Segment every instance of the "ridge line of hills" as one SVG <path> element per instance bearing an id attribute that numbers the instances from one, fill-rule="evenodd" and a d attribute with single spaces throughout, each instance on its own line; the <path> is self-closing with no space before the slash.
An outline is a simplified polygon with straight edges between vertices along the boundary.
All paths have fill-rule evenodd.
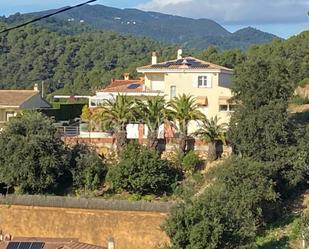
<path id="1" fill-rule="evenodd" d="M 172 15 L 149 11 L 144 11 L 132 8 L 120 9 L 96 4 L 98 5 L 87 5 L 53 16 L 56 21 L 77 23 L 81 26 L 88 26 L 95 30 L 109 31 L 141 37 L 146 37 L 155 39 L 162 42 L 173 43 L 184 47 L 202 49 L 206 48 L 211 44 L 223 50 L 234 48 L 246 49 L 253 44 L 259 44 L 268 43 L 275 39 L 280 38 L 272 34 L 261 31 L 251 27 L 244 28 L 232 33 L 216 22 L 206 18 L 195 19 L 191 18 Z M 39 16 L 44 14 L 48 14 L 56 10 L 48 10 L 46 11 L 29 13 L 24 15 L 30 15 Z"/>

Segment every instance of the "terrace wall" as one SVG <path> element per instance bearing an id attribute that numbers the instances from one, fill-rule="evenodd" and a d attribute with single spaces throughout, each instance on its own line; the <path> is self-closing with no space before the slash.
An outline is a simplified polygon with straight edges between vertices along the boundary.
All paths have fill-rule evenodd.
<path id="1" fill-rule="evenodd" d="M 0 197 L 0 230 L 15 236 L 36 237 L 48 237 L 77 238 L 83 242 L 99 245 L 106 246 L 109 238 L 114 238 L 115 242 L 115 249 L 150 249 L 160 244 L 168 243 L 168 236 L 159 228 L 167 217 L 169 209 L 175 204 L 171 203 L 154 203 L 138 202 L 116 201 L 107 201 L 96 199 L 82 199 L 59 197 L 21 196 L 10 196 L 8 197 Z"/>

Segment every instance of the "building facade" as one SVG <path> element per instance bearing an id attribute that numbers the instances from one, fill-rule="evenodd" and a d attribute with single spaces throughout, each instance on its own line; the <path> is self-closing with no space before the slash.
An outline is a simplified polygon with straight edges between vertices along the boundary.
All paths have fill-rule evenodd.
<path id="1" fill-rule="evenodd" d="M 34 90 L 0 90 L 0 129 L 10 118 L 15 117 L 20 110 L 33 109 L 50 108 L 50 104 L 41 98 L 39 91 L 35 88 Z"/>
<path id="2" fill-rule="evenodd" d="M 233 71 L 231 69 L 191 57 L 186 57 L 182 58 L 181 51 L 178 51 L 177 59 L 158 63 L 156 54 L 153 52 L 152 59 L 152 64 L 142 67 L 137 68 L 138 73 L 143 73 L 145 80 L 145 87 L 152 90 L 158 91 L 165 96 L 167 100 L 182 94 L 190 94 L 195 98 L 202 112 L 209 118 L 216 116 L 219 116 L 221 122 L 228 123 L 230 116 L 230 112 L 233 112 L 235 106 L 229 101 L 232 97 L 232 93 L 230 88 Z"/>

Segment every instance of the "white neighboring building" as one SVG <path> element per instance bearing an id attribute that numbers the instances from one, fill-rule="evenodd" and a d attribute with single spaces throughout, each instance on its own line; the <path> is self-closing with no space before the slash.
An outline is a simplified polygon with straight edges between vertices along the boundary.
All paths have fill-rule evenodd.
<path id="1" fill-rule="evenodd" d="M 111 100 L 115 99 L 118 95 L 122 95 L 138 97 L 151 96 L 164 96 L 163 92 L 156 90 L 152 90 L 145 86 L 143 79 L 133 80 L 129 78 L 129 74 L 124 74 L 124 80 L 118 80 L 112 79 L 110 85 L 103 89 L 97 91 L 95 96 L 89 97 L 89 108 L 93 109 L 101 107 L 105 100 Z M 139 139 L 139 124 L 128 124 L 127 127 L 127 139 Z M 164 138 L 164 125 L 162 125 L 159 130 L 159 138 Z M 144 126 L 143 137 L 146 138 L 148 133 L 148 130 L 147 126 Z"/>

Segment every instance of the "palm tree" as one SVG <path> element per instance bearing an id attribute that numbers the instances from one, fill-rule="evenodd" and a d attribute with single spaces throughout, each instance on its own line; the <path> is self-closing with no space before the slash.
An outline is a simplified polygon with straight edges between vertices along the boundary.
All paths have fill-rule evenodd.
<path id="1" fill-rule="evenodd" d="M 169 107 L 168 112 L 169 110 L 169 119 L 174 125 L 174 126 L 178 128 L 180 137 L 179 138 L 179 143 L 181 151 L 184 153 L 186 149 L 188 133 L 188 125 L 191 120 L 197 120 L 202 119 L 204 118 L 204 114 L 199 110 L 198 111 L 198 106 L 196 103 L 195 98 L 189 95 L 183 94 L 171 100 L 168 106 Z"/>
<path id="2" fill-rule="evenodd" d="M 100 112 L 100 116 L 104 126 L 111 127 L 115 135 L 117 152 L 119 152 L 123 146 L 127 143 L 127 134 L 126 127 L 130 122 L 130 121 L 134 120 L 134 114 L 132 108 L 133 104 L 132 99 L 126 96 L 122 95 L 118 95 L 115 99 L 111 100 L 106 100 L 103 104 L 102 108 L 104 109 Z"/>
<path id="3" fill-rule="evenodd" d="M 138 116 L 142 123 L 146 124 L 148 128 L 147 143 L 147 147 L 156 149 L 158 144 L 158 133 L 160 125 L 163 124 L 166 119 L 166 103 L 164 97 L 157 96 L 155 97 L 149 97 L 144 100 L 139 100 L 137 101 L 136 116 Z"/>
<path id="4" fill-rule="evenodd" d="M 216 115 L 214 118 L 208 119 L 205 117 L 202 121 L 200 128 L 194 133 L 203 140 L 207 142 L 208 142 L 208 157 L 210 161 L 214 160 L 218 158 L 217 149 L 218 143 L 220 142 L 225 143 L 225 137 L 227 124 L 223 123 L 219 124 L 219 119 Z"/>

